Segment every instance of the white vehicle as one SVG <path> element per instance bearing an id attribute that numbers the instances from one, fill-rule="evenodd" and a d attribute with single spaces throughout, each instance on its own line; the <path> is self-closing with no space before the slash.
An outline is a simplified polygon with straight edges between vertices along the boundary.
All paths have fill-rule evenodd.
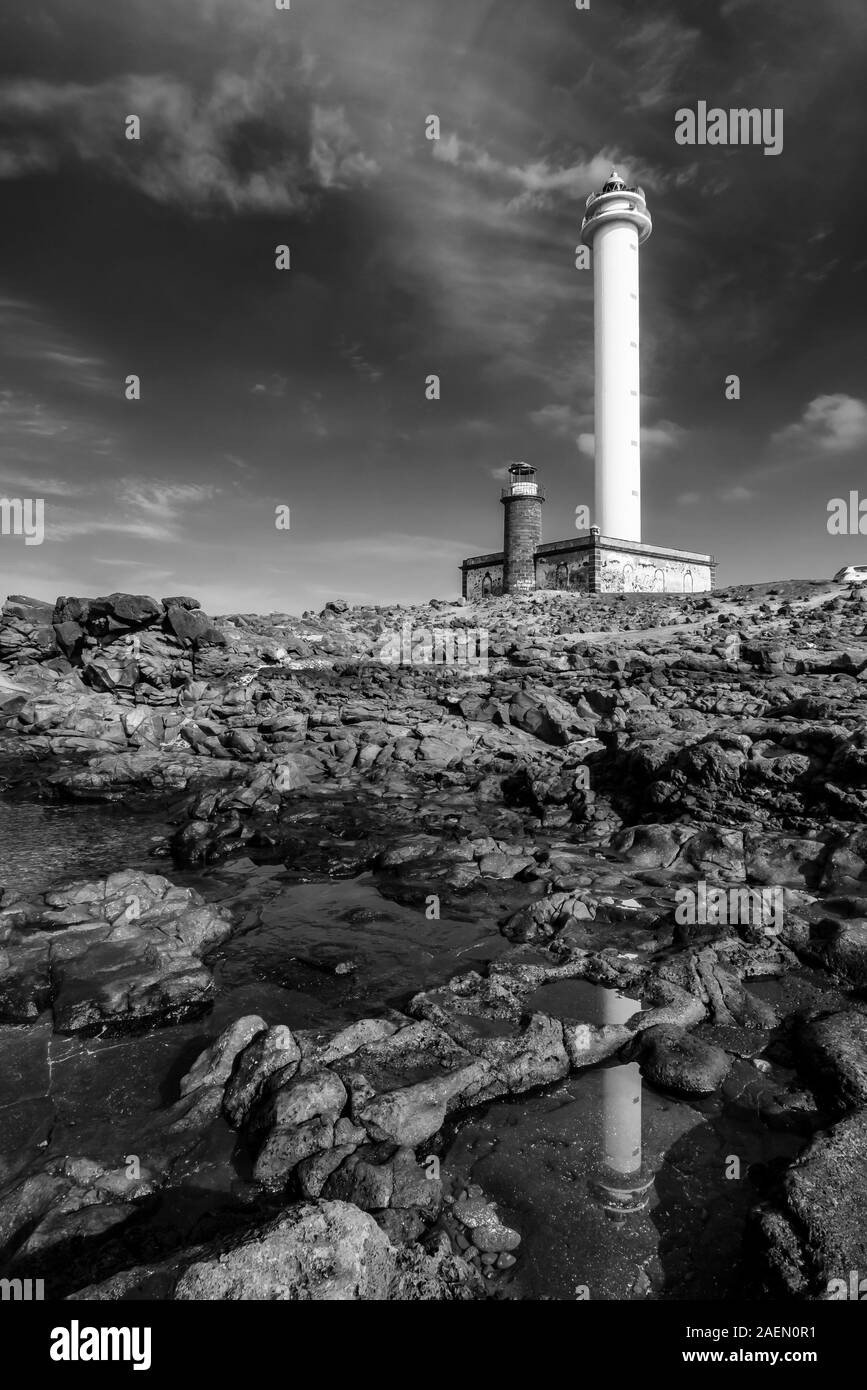
<path id="1" fill-rule="evenodd" d="M 844 584 L 860 584 L 867 583 L 867 565 L 849 565 L 840 570 L 834 577 L 833 582 Z"/>

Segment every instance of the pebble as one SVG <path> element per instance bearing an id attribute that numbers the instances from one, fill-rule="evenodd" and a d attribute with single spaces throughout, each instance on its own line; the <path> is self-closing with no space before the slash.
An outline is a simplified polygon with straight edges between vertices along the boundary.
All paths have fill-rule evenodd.
<path id="1" fill-rule="evenodd" d="M 516 1257 L 512 1254 L 504 1251 L 499 1254 L 496 1259 L 496 1267 L 501 1270 L 507 1269 L 513 1267 L 517 1262 Z"/>
<path id="2" fill-rule="evenodd" d="M 504 1252 L 513 1250 L 520 1244 L 521 1238 L 519 1233 L 507 1227 L 497 1224 L 489 1224 L 475 1227 L 472 1232 L 472 1242 L 480 1250 L 484 1252 Z"/>
<path id="3" fill-rule="evenodd" d="M 471 1227 L 481 1224 L 496 1224 L 496 1215 L 494 1207 L 483 1198 L 473 1197 L 467 1197 L 465 1201 L 458 1201 L 453 1208 L 454 1216 L 465 1225 Z"/>

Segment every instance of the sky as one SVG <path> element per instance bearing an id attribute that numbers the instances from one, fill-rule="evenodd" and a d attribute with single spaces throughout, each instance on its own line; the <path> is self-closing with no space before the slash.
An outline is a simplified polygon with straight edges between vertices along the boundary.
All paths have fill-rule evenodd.
<path id="1" fill-rule="evenodd" d="M 582 11 L 566 0 L 299 0 L 278 11 L 275 0 L 45 0 L 0 16 L 0 495 L 45 499 L 44 544 L 0 534 L 1 593 L 195 595 L 211 613 L 319 610 L 333 596 L 355 603 L 412 602 L 458 594 L 461 558 L 502 548 L 501 480 L 510 461 L 533 463 L 546 492 L 544 541 L 574 536 L 575 507 L 593 504 L 593 273 L 574 266 L 585 199 L 615 167 L 645 190 L 655 229 L 641 251 L 643 539 L 716 555 L 718 584 L 825 575 L 867 558 L 864 536 L 827 534 L 828 501 L 867 486 L 867 194 L 862 167 L 867 119 L 867 5 L 855 0 L 594 0 Z M 782 109 L 783 151 L 769 157 L 757 146 L 677 144 L 675 112 L 698 105 Z M 128 376 L 140 377 L 141 399 L 126 399 Z M 740 400 L 725 398 L 729 375 L 740 377 Z M 128 116 L 140 118 L 140 140 L 126 139 Z M 427 399 L 428 376 L 440 377 L 440 399 Z M 290 269 L 277 269 L 277 246 L 288 246 Z M 289 529 L 277 529 L 277 508 L 288 508 Z"/>

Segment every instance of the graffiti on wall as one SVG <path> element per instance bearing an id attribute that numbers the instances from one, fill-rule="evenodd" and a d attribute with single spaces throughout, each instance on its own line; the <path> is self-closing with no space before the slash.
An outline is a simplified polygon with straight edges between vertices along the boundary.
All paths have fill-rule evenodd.
<path id="1" fill-rule="evenodd" d="M 565 555 L 559 558 L 556 554 L 536 559 L 536 578 L 537 588 L 562 591 L 587 592 L 589 586 L 590 562 L 586 556 Z"/>
<path id="2" fill-rule="evenodd" d="M 470 599 L 478 599 L 501 596 L 503 589 L 503 566 L 494 564 L 489 566 L 475 568 L 468 571 L 466 577 L 466 596 Z"/>

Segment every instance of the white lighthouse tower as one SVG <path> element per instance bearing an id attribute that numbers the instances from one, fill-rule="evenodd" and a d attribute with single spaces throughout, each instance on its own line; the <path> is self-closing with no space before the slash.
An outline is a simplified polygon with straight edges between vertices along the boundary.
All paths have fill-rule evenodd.
<path id="1" fill-rule="evenodd" d="M 600 192 L 589 195 L 581 231 L 582 241 L 591 248 L 594 280 L 595 375 L 595 522 L 602 536 L 641 543 L 639 324 L 639 247 L 651 235 L 652 225 L 642 188 L 629 188 L 614 170 Z"/>

